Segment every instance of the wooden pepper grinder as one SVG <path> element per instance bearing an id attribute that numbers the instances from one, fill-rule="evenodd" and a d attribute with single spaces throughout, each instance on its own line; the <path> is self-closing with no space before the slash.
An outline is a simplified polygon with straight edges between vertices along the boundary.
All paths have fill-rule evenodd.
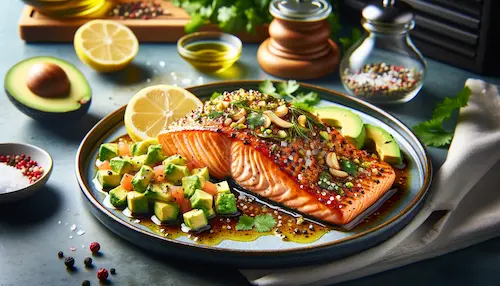
<path id="1" fill-rule="evenodd" d="M 338 65 L 340 53 L 337 45 L 330 38 L 330 29 L 326 19 L 332 11 L 331 5 L 325 0 L 273 0 L 268 8 L 274 18 L 269 27 L 270 38 L 266 39 L 259 47 L 257 55 L 259 64 L 266 72 L 279 77 L 293 79 L 309 79 L 321 77 L 333 71 Z"/>

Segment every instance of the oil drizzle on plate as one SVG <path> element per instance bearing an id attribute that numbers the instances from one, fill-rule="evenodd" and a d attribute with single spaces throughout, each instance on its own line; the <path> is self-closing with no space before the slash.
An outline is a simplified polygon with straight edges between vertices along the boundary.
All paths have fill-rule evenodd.
<path id="1" fill-rule="evenodd" d="M 181 227 L 180 221 L 173 225 L 163 225 L 154 215 L 146 217 L 136 217 L 126 208 L 120 212 L 129 219 L 131 223 L 141 224 L 155 233 L 170 239 L 176 239 L 185 236 L 196 243 L 213 246 L 225 240 L 229 240 L 245 242 L 253 241 L 262 236 L 274 235 L 285 241 L 306 244 L 316 241 L 331 230 L 346 231 L 339 227 L 327 225 L 305 218 L 298 214 L 268 203 L 237 188 L 233 188 L 237 201 L 237 206 L 240 213 L 253 217 L 263 214 L 268 214 L 273 216 L 277 223 L 271 232 L 258 232 L 254 230 L 235 230 L 239 217 L 233 217 L 217 216 L 209 221 L 212 229 L 198 233 L 189 232 Z M 393 187 L 400 189 L 377 210 L 351 231 L 378 223 L 392 211 L 394 207 L 407 192 L 408 186 L 408 169 L 408 165 L 403 169 L 394 169 L 396 173 L 396 180 Z M 108 208 L 117 209 L 109 203 L 109 196 L 96 179 L 92 182 L 98 190 L 105 195 L 103 205 Z M 132 142 L 128 136 L 122 136 L 117 141 Z"/>

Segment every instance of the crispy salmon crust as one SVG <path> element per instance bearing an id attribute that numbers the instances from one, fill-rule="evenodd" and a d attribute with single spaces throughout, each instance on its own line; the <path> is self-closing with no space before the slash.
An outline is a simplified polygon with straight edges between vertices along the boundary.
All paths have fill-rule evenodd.
<path id="1" fill-rule="evenodd" d="M 380 161 L 364 151 L 358 150 L 336 130 L 325 125 L 312 127 L 308 138 L 294 137 L 283 140 L 272 138 L 262 138 L 250 127 L 243 128 L 228 124 L 228 116 L 210 117 L 211 106 L 218 102 L 209 102 L 203 107 L 170 126 L 157 137 L 166 155 L 180 154 L 192 162 L 191 168 L 208 167 L 211 176 L 220 179 L 231 177 L 241 186 L 250 192 L 304 214 L 332 224 L 341 225 L 349 223 L 390 189 L 395 179 L 395 171 L 386 163 Z M 340 162 L 347 161 L 356 168 L 346 177 L 331 176 L 324 158 L 333 151 Z M 222 99 L 231 103 L 237 94 L 244 98 L 250 94 L 259 99 L 269 101 L 269 97 L 253 91 L 248 92 L 240 90 L 232 93 L 225 93 Z M 228 104 L 227 115 L 234 115 L 241 110 Z M 328 136 L 328 141 L 318 135 L 322 127 Z M 292 111 L 289 116 L 282 117 L 292 122 L 294 115 Z M 322 177 L 327 177 L 329 182 L 320 184 Z M 273 135 L 281 128 L 274 126 Z M 278 105 L 287 104 L 277 100 Z"/>

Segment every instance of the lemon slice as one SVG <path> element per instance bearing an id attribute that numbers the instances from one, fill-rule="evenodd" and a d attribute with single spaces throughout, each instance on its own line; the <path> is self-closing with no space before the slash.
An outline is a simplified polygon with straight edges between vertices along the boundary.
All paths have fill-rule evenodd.
<path id="1" fill-rule="evenodd" d="M 127 131 L 132 140 L 136 141 L 141 141 L 154 138 L 172 122 L 183 117 L 193 110 L 203 105 L 202 102 L 194 95 L 188 91 L 178 87 L 167 85 L 157 85 L 145 88 L 141 90 L 135 95 L 131 99 L 128 104 L 125 113 L 124 120 Z"/>
<path id="2" fill-rule="evenodd" d="M 81 26 L 74 35 L 74 45 L 76 53 L 81 61 L 98 71 L 103 72 L 109 72 L 121 70 L 129 64 L 137 54 L 139 46 L 137 38 L 131 30 L 124 25 L 114 21 L 108 20 L 92 20 Z"/>

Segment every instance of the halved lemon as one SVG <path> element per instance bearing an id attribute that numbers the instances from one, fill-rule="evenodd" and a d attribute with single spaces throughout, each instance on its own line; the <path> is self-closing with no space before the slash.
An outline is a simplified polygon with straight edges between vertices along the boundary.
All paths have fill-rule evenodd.
<path id="1" fill-rule="evenodd" d="M 81 26 L 74 35 L 74 45 L 76 53 L 81 61 L 100 72 L 109 72 L 121 70 L 129 64 L 137 54 L 139 48 L 139 44 L 137 39 L 133 32 L 126 26 L 117 22 L 109 20 L 92 20 Z"/>
<path id="2" fill-rule="evenodd" d="M 167 85 L 156 85 L 142 89 L 135 95 L 131 99 L 128 104 L 125 112 L 124 121 L 127 131 L 132 140 L 137 141 L 141 141 L 157 137 L 158 134 L 174 121 L 183 117 L 196 108 L 202 106 L 202 102 L 194 95 L 188 91 L 178 87 Z"/>

